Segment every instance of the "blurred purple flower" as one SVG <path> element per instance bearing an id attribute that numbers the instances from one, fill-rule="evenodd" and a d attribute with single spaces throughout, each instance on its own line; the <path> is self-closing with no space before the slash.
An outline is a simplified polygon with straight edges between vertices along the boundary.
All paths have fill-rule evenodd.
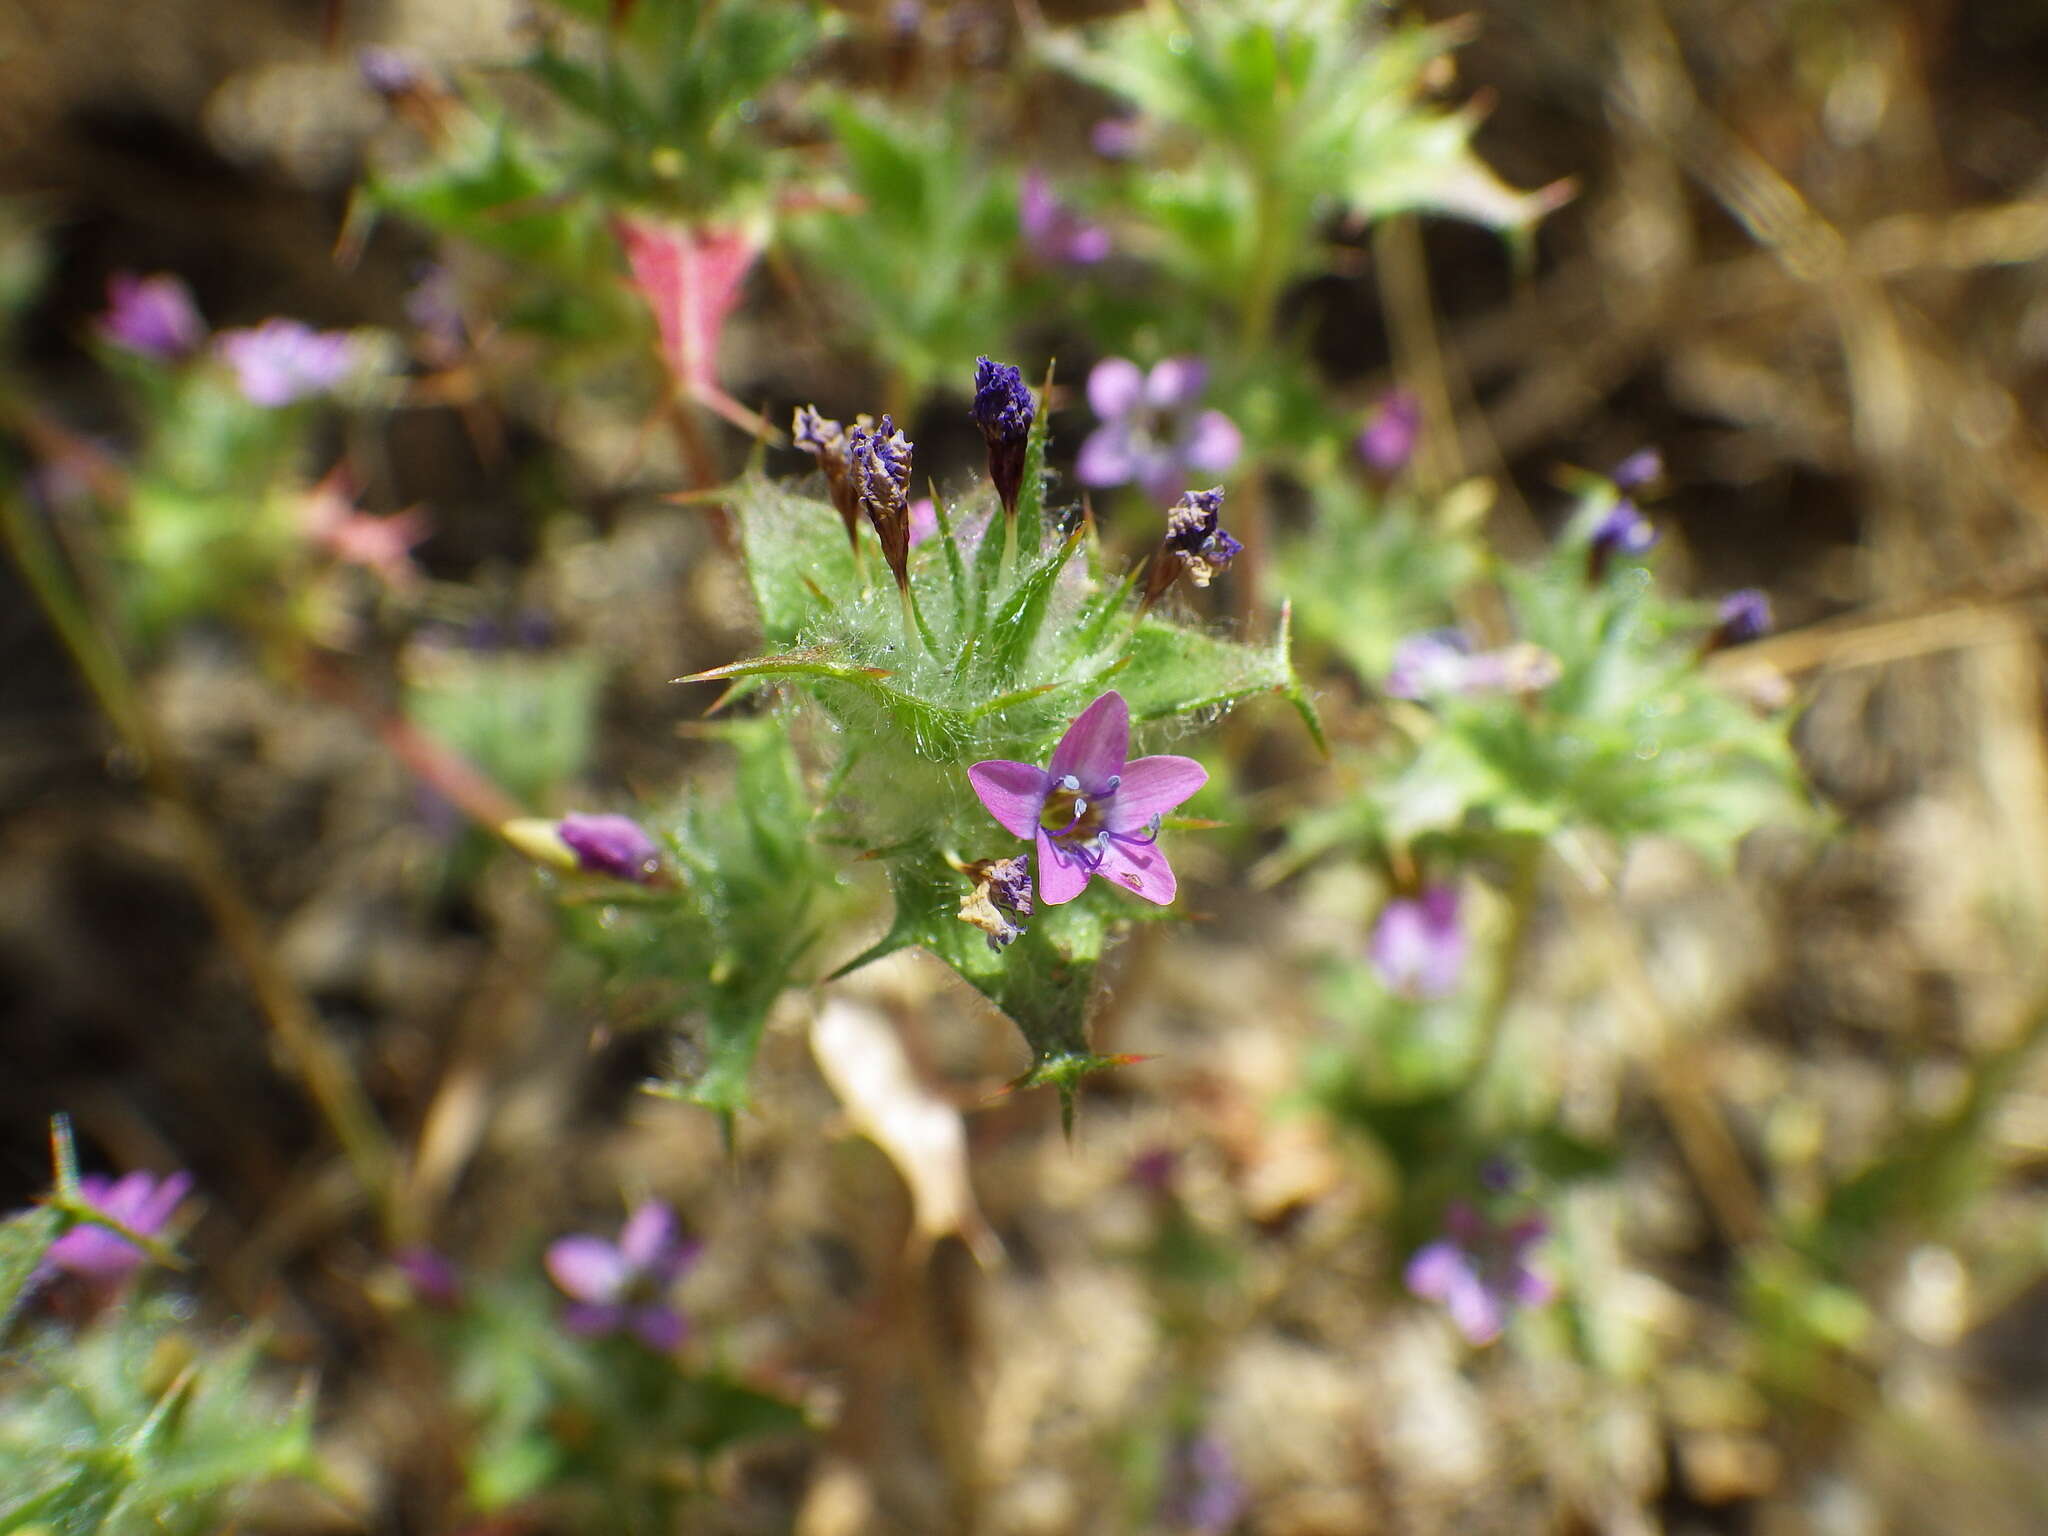
<path id="1" fill-rule="evenodd" d="M 1165 1144 L 1154 1144 L 1134 1156 L 1127 1167 L 1126 1178 L 1131 1184 L 1152 1195 L 1164 1196 L 1172 1192 L 1178 1179 L 1180 1155 L 1177 1149 Z"/>
<path id="2" fill-rule="evenodd" d="M 416 58 L 405 50 L 376 45 L 366 45 L 358 49 L 356 57 L 359 74 L 370 89 L 388 98 L 402 95 L 419 85 L 420 71 Z"/>
<path id="3" fill-rule="evenodd" d="M 1631 454 L 1615 465 L 1609 477 L 1617 489 L 1627 491 L 1638 489 L 1662 477 L 1664 468 L 1661 452 L 1652 446 Z"/>
<path id="4" fill-rule="evenodd" d="M 437 1250 L 425 1245 L 412 1245 L 393 1254 L 393 1262 L 404 1277 L 415 1300 L 423 1305 L 436 1310 L 451 1311 L 461 1306 L 464 1298 L 464 1289 L 460 1270 L 453 1262 Z"/>
<path id="5" fill-rule="evenodd" d="M 1101 262 L 1113 252 L 1113 240 L 1106 227 L 1084 220 L 1056 197 L 1047 178 L 1036 170 L 1026 171 L 1020 183 L 1018 208 L 1019 230 L 1026 245 L 1037 260 L 1047 265 L 1089 265 Z"/>
<path id="6" fill-rule="evenodd" d="M 1159 1514 L 1160 1523 L 1177 1532 L 1197 1533 L 1201 1536 L 1222 1536 L 1237 1524 L 1247 1507 L 1247 1491 L 1225 1441 L 1207 1431 L 1178 1437 L 1166 1465 Z"/>
<path id="7" fill-rule="evenodd" d="M 1126 358 L 1112 357 L 1097 363 L 1086 385 L 1090 404 L 1103 423 L 1082 443 L 1075 472 L 1085 485 L 1104 487 L 1135 483 L 1153 500 L 1165 502 L 1197 475 L 1223 475 L 1235 465 L 1242 450 L 1242 436 L 1236 424 L 1220 411 L 1197 408 L 1208 377 L 1205 363 L 1194 357 L 1171 358 L 1158 363 L 1148 374 Z"/>
<path id="8" fill-rule="evenodd" d="M 414 284 L 404 295 L 403 306 L 407 320 L 414 327 L 432 360 L 445 363 L 459 357 L 467 345 L 467 327 L 461 304 L 461 293 L 454 274 L 441 263 L 427 263 L 418 272 Z"/>
<path id="9" fill-rule="evenodd" d="M 660 860 L 655 843 L 639 825 L 624 815 L 569 813 L 557 824 L 557 832 L 563 842 L 575 855 L 583 871 L 643 884 L 660 871 Z"/>
<path id="10" fill-rule="evenodd" d="M 1457 629 L 1440 629 L 1408 635 L 1398 644 L 1382 688 L 1391 697 L 1419 701 L 1464 691 L 1472 650 L 1470 641 Z"/>
<path id="11" fill-rule="evenodd" d="M 1596 585 L 1604 579 L 1616 556 L 1641 556 L 1657 543 L 1659 536 L 1657 531 L 1631 499 L 1623 496 L 1606 512 L 1595 526 L 1587 547 L 1587 578 Z"/>
<path id="12" fill-rule="evenodd" d="M 1767 635 L 1773 627 L 1773 615 L 1768 596 L 1758 588 L 1743 588 L 1728 594 L 1722 599 L 1719 609 L 1719 626 L 1714 635 L 1715 647 L 1748 643 Z"/>
<path id="13" fill-rule="evenodd" d="M 1189 758 L 1165 755 L 1129 761 L 1129 709 L 1121 695 L 1113 690 L 1098 697 L 1067 729 L 1046 768 L 1003 759 L 978 762 L 969 769 L 969 780 L 988 813 L 1015 836 L 1036 841 L 1038 896 L 1048 906 L 1067 903 L 1081 893 L 1091 876 L 1100 876 L 1158 905 L 1172 902 L 1177 888 L 1174 873 L 1156 841 L 1164 813 L 1181 804 L 1207 781 L 1206 769 Z"/>
<path id="14" fill-rule="evenodd" d="M 1532 693 L 1552 685 L 1561 674 L 1561 666 L 1551 653 L 1525 641 L 1484 652 L 1474 652 L 1468 638 L 1459 630 L 1449 628 L 1415 633 L 1403 639 L 1397 647 L 1382 688 L 1389 697 L 1425 701 L 1449 697 L 1505 693 Z"/>
<path id="15" fill-rule="evenodd" d="M 935 504 L 932 498 L 926 497 L 911 501 L 908 508 L 909 544 L 914 547 L 937 535 L 939 528 Z"/>
<path id="16" fill-rule="evenodd" d="M 253 328 L 223 331 L 216 340 L 217 349 L 236 373 L 239 389 L 251 403 L 271 409 L 329 392 L 344 380 L 356 363 L 355 340 L 346 332 L 318 331 L 296 320 L 276 316 Z"/>
<path id="17" fill-rule="evenodd" d="M 1454 1203 L 1446 1213 L 1445 1236 L 1415 1252 L 1406 1268 L 1404 1282 L 1411 1294 L 1444 1304 L 1456 1326 L 1474 1346 L 1483 1346 L 1500 1337 L 1512 1309 L 1545 1305 L 1556 1292 L 1551 1280 L 1528 1263 L 1528 1252 L 1547 1234 L 1547 1221 L 1535 1213 L 1503 1226 L 1464 1202 Z"/>
<path id="18" fill-rule="evenodd" d="M 164 273 L 144 279 L 128 273 L 116 273 L 108 279 L 108 308 L 97 323 L 100 336 L 111 345 L 159 361 L 170 362 L 194 352 L 204 340 L 206 327 L 187 286 L 178 278 Z"/>
<path id="19" fill-rule="evenodd" d="M 161 1178 L 139 1169 L 114 1180 L 100 1175 L 86 1175 L 79 1180 L 79 1193 L 88 1206 L 139 1235 L 152 1238 L 161 1233 L 193 1185 L 189 1174 L 180 1170 Z M 117 1287 L 147 1260 L 143 1250 L 124 1237 L 104 1227 L 88 1224 L 72 1227 L 52 1244 L 43 1258 L 41 1273 L 66 1272 L 102 1292 Z"/>
<path id="20" fill-rule="evenodd" d="M 672 1211 L 662 1203 L 649 1201 L 634 1209 L 614 1243 L 589 1233 L 566 1236 L 549 1245 L 544 1264 L 556 1286 L 571 1299 L 562 1317 L 569 1332 L 593 1338 L 629 1330 L 651 1349 L 665 1353 L 678 1347 L 688 1330 L 686 1319 L 666 1299 L 679 1279 L 696 1259 L 700 1244 L 680 1238 Z"/>
<path id="21" fill-rule="evenodd" d="M 1419 399 L 1410 391 L 1398 389 L 1382 397 L 1375 405 L 1364 427 L 1355 439 L 1355 451 L 1370 471 L 1381 479 L 1392 480 L 1406 469 L 1416 449 L 1421 427 L 1421 411 Z"/>
<path id="22" fill-rule="evenodd" d="M 1375 924 L 1370 941 L 1370 960 L 1379 979 L 1389 990 L 1409 998 L 1434 999 L 1452 994 L 1460 983 L 1467 955 L 1467 937 L 1461 920 L 1459 892 L 1453 885 L 1432 885 L 1415 898 L 1395 898 L 1384 905 Z"/>
<path id="23" fill-rule="evenodd" d="M 1142 146 L 1145 132 L 1142 120 L 1135 116 L 1109 116 L 1097 120 L 1090 128 L 1090 143 L 1094 153 L 1106 159 L 1119 160 L 1133 158 Z"/>

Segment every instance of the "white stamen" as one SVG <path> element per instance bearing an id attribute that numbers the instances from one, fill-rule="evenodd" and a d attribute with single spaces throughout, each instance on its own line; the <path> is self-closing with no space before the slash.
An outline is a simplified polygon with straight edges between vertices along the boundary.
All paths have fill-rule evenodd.
<path id="1" fill-rule="evenodd" d="M 1070 774 L 1059 780 L 1059 788 L 1070 793 L 1079 790 L 1080 782 L 1077 776 Z"/>

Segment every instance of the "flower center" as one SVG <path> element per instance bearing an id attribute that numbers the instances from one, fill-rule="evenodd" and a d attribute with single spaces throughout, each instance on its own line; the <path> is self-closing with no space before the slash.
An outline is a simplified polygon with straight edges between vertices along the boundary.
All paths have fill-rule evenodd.
<path id="1" fill-rule="evenodd" d="M 1057 781 L 1047 793 L 1041 809 L 1040 826 L 1057 841 L 1086 842 L 1104 831 L 1106 815 L 1120 784 L 1120 776 L 1112 775 L 1102 790 L 1092 794 L 1085 790 L 1076 776 L 1070 774 Z"/>

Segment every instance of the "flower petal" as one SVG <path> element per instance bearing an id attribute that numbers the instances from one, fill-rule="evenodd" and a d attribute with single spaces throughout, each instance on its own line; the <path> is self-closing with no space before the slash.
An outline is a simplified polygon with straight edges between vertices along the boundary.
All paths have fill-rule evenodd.
<path id="1" fill-rule="evenodd" d="M 1060 905 L 1078 896 L 1087 884 L 1089 873 L 1087 866 L 1078 858 L 1057 847 L 1053 842 L 1049 833 L 1041 829 L 1037 837 L 1037 900 L 1044 905 Z"/>
<path id="2" fill-rule="evenodd" d="M 1107 822 L 1110 832 L 1139 831 L 1146 827 L 1153 816 L 1164 814 L 1183 803 L 1207 782 L 1207 770 L 1199 763 L 1183 756 L 1155 755 L 1129 762 L 1123 771 L 1121 784 L 1109 808 Z"/>
<path id="3" fill-rule="evenodd" d="M 1163 360 L 1153 368 L 1145 383 L 1146 403 L 1162 411 L 1170 411 L 1190 406 L 1199 399 L 1206 385 L 1207 365 L 1197 357 L 1183 356 Z"/>
<path id="4" fill-rule="evenodd" d="M 1138 407 L 1146 392 L 1146 377 L 1135 363 L 1120 357 L 1110 357 L 1100 361 L 1090 373 L 1087 390 L 1090 406 L 1097 416 L 1107 421 L 1125 417 Z"/>
<path id="5" fill-rule="evenodd" d="M 637 1273 L 649 1273 L 667 1259 L 676 1243 L 677 1233 L 675 1216 L 668 1206 L 658 1201 L 645 1201 L 633 1211 L 621 1231 L 617 1247 L 618 1254 L 628 1268 Z"/>
<path id="6" fill-rule="evenodd" d="M 1411 1293 L 1419 1297 L 1441 1301 L 1448 1295 L 1460 1275 L 1469 1272 L 1469 1260 L 1461 1248 L 1449 1240 L 1438 1240 L 1425 1245 L 1411 1257 L 1404 1274 L 1404 1284 Z"/>
<path id="7" fill-rule="evenodd" d="M 598 1305 L 609 1304 L 618 1294 L 628 1278 L 628 1265 L 618 1249 L 601 1238 L 586 1233 L 560 1238 L 547 1249 L 544 1262 L 549 1275 L 564 1293 L 578 1301 Z"/>
<path id="8" fill-rule="evenodd" d="M 1235 465 L 1242 453 L 1242 433 L 1235 423 L 1221 411 L 1209 410 L 1201 413 L 1191 425 L 1180 445 L 1181 457 L 1188 466 L 1209 474 L 1224 474 Z"/>
<path id="9" fill-rule="evenodd" d="M 1096 873 L 1113 884 L 1155 904 L 1164 905 L 1173 902 L 1177 889 L 1176 878 L 1163 851 L 1154 843 L 1126 840 L 1113 837 Z"/>
<path id="10" fill-rule="evenodd" d="M 1079 778 L 1082 794 L 1099 795 L 1109 792 L 1109 780 L 1125 772 L 1129 746 L 1129 710 L 1121 694 L 1113 690 L 1098 697 L 1071 724 L 1055 750 L 1045 774 L 1054 783 L 1070 775 Z"/>
<path id="11" fill-rule="evenodd" d="M 984 807 L 996 821 L 1015 836 L 1029 839 L 1037 835 L 1040 815 L 1051 780 L 1047 772 L 1033 765 L 1007 760 L 987 760 L 972 765 L 968 771 L 970 782 Z"/>
<path id="12" fill-rule="evenodd" d="M 617 1332 L 627 1321 L 627 1309 L 620 1306 L 572 1302 L 563 1309 L 562 1320 L 564 1327 L 573 1334 L 587 1338 L 601 1337 Z"/>
<path id="13" fill-rule="evenodd" d="M 176 1208 L 189 1192 L 193 1182 L 191 1175 L 181 1170 L 164 1177 L 140 1204 L 127 1224 L 146 1235 L 155 1236 L 168 1223 Z"/>
<path id="14" fill-rule="evenodd" d="M 632 1311 L 630 1326 L 634 1333 L 651 1349 L 659 1353 L 669 1353 L 678 1347 L 688 1332 L 686 1320 L 676 1309 L 666 1306 L 643 1306 Z"/>
<path id="15" fill-rule="evenodd" d="M 1467 1269 L 1456 1277 L 1444 1301 L 1454 1323 L 1472 1345 L 1481 1346 L 1493 1342 L 1503 1331 L 1505 1319 L 1502 1301 L 1478 1276 Z"/>
<path id="16" fill-rule="evenodd" d="M 1136 477 L 1139 467 L 1139 456 L 1135 451 L 1129 429 L 1114 421 L 1095 430 L 1084 440 L 1076 460 L 1076 476 L 1083 484 L 1101 487 L 1121 486 Z"/>

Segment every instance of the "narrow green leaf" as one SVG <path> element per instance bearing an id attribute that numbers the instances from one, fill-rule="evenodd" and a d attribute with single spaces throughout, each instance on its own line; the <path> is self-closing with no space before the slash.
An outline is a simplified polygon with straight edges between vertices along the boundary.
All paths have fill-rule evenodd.
<path id="1" fill-rule="evenodd" d="M 984 673 L 998 685 L 1006 685 L 1016 678 L 1039 635 L 1056 582 L 1084 536 L 1084 530 L 1078 528 L 1061 546 L 1021 580 L 988 627 L 990 642 L 984 649 Z"/>
<path id="2" fill-rule="evenodd" d="M 1043 516 L 1046 446 L 1047 442 L 1050 394 L 1053 378 L 1053 364 L 1049 362 L 1028 436 L 1015 518 L 1017 546 L 1015 565 L 1020 569 L 1037 556 L 1043 541 Z"/>
<path id="3" fill-rule="evenodd" d="M 64 1218 L 59 1212 L 45 1207 L 38 1207 L 15 1214 L 0 1223 L 0 1335 L 4 1333 L 20 1303 L 30 1281 L 47 1252 L 64 1228 Z"/>

